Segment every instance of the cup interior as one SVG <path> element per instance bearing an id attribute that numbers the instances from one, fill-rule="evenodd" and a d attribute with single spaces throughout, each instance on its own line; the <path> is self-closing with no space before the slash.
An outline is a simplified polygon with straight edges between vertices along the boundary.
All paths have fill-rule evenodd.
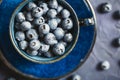
<path id="1" fill-rule="evenodd" d="M 79 34 L 80 28 L 77 16 L 74 10 L 73 9 L 66 1 L 62 0 L 57 0 L 59 4 L 63 6 L 65 8 L 69 10 L 71 14 L 71 18 L 73 21 L 73 26 L 74 26 L 70 32 L 72 33 L 73 37 L 73 39 L 71 43 L 69 43 L 69 44 L 66 48 L 66 50 L 64 54 L 65 55 L 59 56 L 58 56 L 50 58 L 45 58 L 36 56 L 32 56 L 26 53 L 25 51 L 21 50 L 15 38 L 15 27 L 14 29 L 15 22 L 15 18 L 16 14 L 22 10 L 23 8 L 24 10 L 24 8 L 28 3 L 28 2 L 32 1 L 36 2 L 38 0 L 27 0 L 23 2 L 15 9 L 15 10 L 12 16 L 10 23 L 10 28 L 9 26 L 10 33 L 10 37 L 13 45 L 20 55 L 21 55 L 25 58 L 33 62 L 40 63 L 44 63 L 42 64 L 48 63 L 52 63 L 60 60 L 64 58 L 72 51 L 75 46 L 75 45 L 77 42 Z"/>

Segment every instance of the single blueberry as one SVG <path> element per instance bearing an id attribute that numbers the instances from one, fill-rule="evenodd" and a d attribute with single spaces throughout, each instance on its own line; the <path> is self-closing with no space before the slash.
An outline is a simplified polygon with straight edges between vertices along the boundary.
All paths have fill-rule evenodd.
<path id="1" fill-rule="evenodd" d="M 21 12 L 19 12 L 16 16 L 16 21 L 21 23 L 21 22 L 25 21 L 25 17 L 23 13 Z"/>
<path id="2" fill-rule="evenodd" d="M 39 18 L 34 19 L 34 24 L 36 25 L 40 25 L 45 23 L 45 19 L 43 17 L 39 17 Z"/>
<path id="3" fill-rule="evenodd" d="M 56 39 L 61 40 L 64 36 L 65 33 L 63 29 L 58 27 L 54 32 L 54 36 L 55 34 Z"/>
<path id="4" fill-rule="evenodd" d="M 64 37 L 64 41 L 67 42 L 71 42 L 73 39 L 73 37 L 71 33 L 66 33 Z"/>
<path id="5" fill-rule="evenodd" d="M 42 14 L 46 14 L 49 9 L 47 4 L 45 3 L 39 3 L 39 7 L 42 8 L 44 13 Z"/>
<path id="6" fill-rule="evenodd" d="M 56 55 L 60 56 L 64 54 L 65 50 L 65 46 L 63 44 L 59 43 L 55 45 L 54 45 L 53 49 L 53 53 Z"/>
<path id="7" fill-rule="evenodd" d="M 34 8 L 38 6 L 33 2 L 29 2 L 27 6 L 27 10 L 30 11 Z"/>
<path id="8" fill-rule="evenodd" d="M 57 11 L 54 9 L 50 9 L 47 13 L 48 18 L 55 18 L 57 14 Z"/>
<path id="9" fill-rule="evenodd" d="M 70 17 L 70 13 L 67 9 L 63 9 L 61 13 L 63 19 L 64 18 L 69 18 Z"/>
<path id="10" fill-rule="evenodd" d="M 38 50 L 40 47 L 40 41 L 38 40 L 32 40 L 31 42 L 30 40 L 29 46 L 31 50 Z"/>
<path id="11" fill-rule="evenodd" d="M 57 28 L 58 24 L 57 20 L 55 19 L 51 19 L 48 21 L 48 25 L 49 25 L 51 30 L 55 30 Z"/>
<path id="12" fill-rule="evenodd" d="M 54 34 L 52 33 L 48 33 L 45 37 L 44 39 L 46 43 L 46 44 L 51 45 L 57 44 L 58 42 L 56 39 Z"/>
<path id="13" fill-rule="evenodd" d="M 64 29 L 68 30 L 73 28 L 73 22 L 70 18 L 66 18 L 68 19 L 63 20 L 62 25 L 63 29 Z"/>
<path id="14" fill-rule="evenodd" d="M 24 32 L 20 31 L 19 31 L 15 33 L 15 38 L 19 41 L 23 41 L 25 39 L 25 35 Z"/>
<path id="15" fill-rule="evenodd" d="M 57 0 L 50 0 L 49 3 L 48 3 L 50 8 L 57 9 L 58 8 L 58 4 Z"/>
<path id="16" fill-rule="evenodd" d="M 22 22 L 20 26 L 21 26 L 21 30 L 25 31 L 31 29 L 32 27 L 31 23 L 27 21 L 23 21 L 25 22 Z"/>
<path id="17" fill-rule="evenodd" d="M 38 35 L 35 29 L 31 29 L 27 31 L 26 34 L 26 35 L 29 40 L 38 39 Z"/>
<path id="18" fill-rule="evenodd" d="M 28 46 L 28 42 L 24 40 L 20 42 L 19 43 L 19 47 L 23 50 L 25 50 Z"/>
<path id="19" fill-rule="evenodd" d="M 43 14 L 43 9 L 39 7 L 37 7 L 32 10 L 32 15 L 37 18 L 41 17 Z"/>
<path id="20" fill-rule="evenodd" d="M 43 24 L 39 26 L 39 33 L 42 34 L 48 34 L 50 32 L 50 28 L 48 24 Z"/>

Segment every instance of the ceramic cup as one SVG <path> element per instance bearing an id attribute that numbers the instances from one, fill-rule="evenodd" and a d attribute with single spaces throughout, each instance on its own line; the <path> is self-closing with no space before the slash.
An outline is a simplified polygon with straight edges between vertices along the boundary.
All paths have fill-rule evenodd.
<path id="1" fill-rule="evenodd" d="M 64 0 L 56 0 L 59 2 L 57 3 L 63 6 L 63 7 L 69 10 L 71 14 L 71 19 L 75 22 L 73 23 L 74 27 L 73 27 L 71 32 L 73 36 L 73 41 L 70 43 L 69 44 L 67 48 L 66 46 L 66 50 L 64 54 L 65 55 L 49 58 L 45 58 L 36 56 L 32 56 L 26 53 L 25 51 L 21 50 L 15 38 L 15 33 L 14 29 L 15 19 L 16 14 L 22 10 L 28 3 L 28 2 L 33 1 L 37 1 L 35 0 L 27 0 L 25 1 L 18 6 L 15 10 L 11 18 L 10 24 L 9 27 L 9 32 L 11 41 L 14 47 L 18 52 L 18 53 L 24 57 L 25 58 L 33 62 L 42 64 L 46 64 L 53 63 L 60 60 L 64 58 L 72 51 L 75 46 L 78 39 L 80 28 L 79 22 L 76 14 L 73 8 Z"/>

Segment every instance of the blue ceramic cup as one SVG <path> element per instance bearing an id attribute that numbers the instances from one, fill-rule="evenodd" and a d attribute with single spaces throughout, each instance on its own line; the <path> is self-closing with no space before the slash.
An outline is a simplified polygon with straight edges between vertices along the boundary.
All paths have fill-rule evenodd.
<path id="1" fill-rule="evenodd" d="M 45 58 L 36 56 L 32 56 L 26 53 L 25 51 L 21 50 L 15 38 L 15 30 L 14 32 L 15 28 L 14 29 L 15 22 L 15 18 L 16 14 L 22 10 L 28 3 L 28 2 L 33 1 L 37 1 L 35 0 L 26 0 L 18 6 L 15 10 L 11 18 L 10 24 L 9 27 L 9 32 L 11 41 L 14 47 L 18 52 L 18 53 L 28 60 L 29 60 L 36 63 L 46 64 L 53 63 L 60 60 L 64 58 L 72 51 L 75 46 L 78 39 L 80 28 L 78 19 L 76 14 L 72 7 L 64 0 L 56 0 L 59 2 L 57 3 L 63 6 L 63 7 L 69 10 L 71 14 L 71 18 L 74 22 L 73 23 L 74 26 L 71 32 L 73 35 L 73 41 L 70 43 L 69 43 L 68 47 L 67 47 L 65 52 L 64 55 L 60 56 L 58 56 L 50 58 Z"/>

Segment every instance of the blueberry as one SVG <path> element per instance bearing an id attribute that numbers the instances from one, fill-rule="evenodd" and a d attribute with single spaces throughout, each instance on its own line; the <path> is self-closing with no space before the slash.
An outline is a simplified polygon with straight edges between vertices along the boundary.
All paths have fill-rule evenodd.
<path id="1" fill-rule="evenodd" d="M 54 45 L 53 49 L 53 53 L 56 55 L 60 55 L 59 56 L 64 54 L 65 50 L 65 46 L 63 44 L 59 43 L 55 45 Z"/>
<path id="2" fill-rule="evenodd" d="M 62 44 L 65 46 L 66 47 L 67 47 L 67 43 L 63 41 L 58 42 Z"/>
<path id="3" fill-rule="evenodd" d="M 48 3 L 50 8 L 57 9 L 58 8 L 58 4 L 57 0 L 50 0 L 49 3 Z"/>
<path id="4" fill-rule="evenodd" d="M 41 17 L 43 14 L 43 9 L 39 7 L 37 7 L 32 10 L 32 15 L 37 18 Z"/>
<path id="5" fill-rule="evenodd" d="M 57 28 L 58 24 L 58 23 L 56 19 L 52 19 L 48 21 L 48 25 L 49 25 L 51 30 L 55 30 Z"/>
<path id="6" fill-rule="evenodd" d="M 40 18 L 34 19 L 34 24 L 36 25 L 40 25 L 45 23 L 45 19 L 42 17 L 38 17 Z"/>
<path id="7" fill-rule="evenodd" d="M 30 41 L 29 47 L 33 50 L 38 50 L 40 47 L 40 41 L 38 40 L 34 40 Z"/>
<path id="8" fill-rule="evenodd" d="M 50 30 L 50 28 L 48 24 L 43 24 L 39 26 L 39 32 L 42 34 L 48 34 Z"/>
<path id="9" fill-rule="evenodd" d="M 31 29 L 32 26 L 30 22 L 26 21 L 25 21 L 20 24 L 22 25 L 20 25 L 22 30 L 25 31 Z"/>
<path id="10" fill-rule="evenodd" d="M 25 17 L 23 13 L 21 12 L 19 12 L 16 16 L 16 21 L 21 23 L 21 22 L 25 21 Z"/>
<path id="11" fill-rule="evenodd" d="M 32 56 L 37 56 L 38 55 L 38 51 L 36 50 L 29 50 L 28 48 L 27 53 Z"/>
<path id="12" fill-rule="evenodd" d="M 52 33 L 48 33 L 45 37 L 44 39 L 46 43 L 46 44 L 51 45 L 57 44 L 58 42 L 56 39 L 54 34 Z"/>
<path id="13" fill-rule="evenodd" d="M 20 28 L 20 24 L 19 23 L 15 23 L 15 28 L 18 30 L 22 29 Z"/>
<path id="14" fill-rule="evenodd" d="M 27 12 L 29 13 L 26 13 L 26 20 L 30 21 L 34 21 L 32 20 L 34 19 L 31 12 Z"/>
<path id="15" fill-rule="evenodd" d="M 54 34 L 56 38 L 56 39 L 61 40 L 64 36 L 65 33 L 63 29 L 61 28 L 57 28 L 54 32 Z"/>
<path id="16" fill-rule="evenodd" d="M 57 12 L 60 13 L 63 9 L 63 7 L 59 5 L 57 9 Z"/>
<path id="17" fill-rule="evenodd" d="M 27 10 L 30 11 L 34 8 L 38 6 L 33 2 L 29 2 L 27 6 Z"/>
<path id="18" fill-rule="evenodd" d="M 62 17 L 63 18 L 69 18 L 70 16 L 70 12 L 66 9 L 64 9 L 64 11 L 63 9 L 61 13 Z"/>
<path id="19" fill-rule="evenodd" d="M 38 39 L 38 35 L 36 31 L 37 30 L 31 29 L 27 31 L 26 34 L 26 35 L 29 40 Z"/>
<path id="20" fill-rule="evenodd" d="M 19 41 L 23 41 L 25 38 L 25 34 L 21 31 L 19 31 L 15 33 L 15 38 Z"/>
<path id="21" fill-rule="evenodd" d="M 54 9 L 50 9 L 47 13 L 48 18 L 55 18 L 57 14 L 57 11 Z"/>
<path id="22" fill-rule="evenodd" d="M 72 80 L 81 80 L 81 76 L 76 74 L 76 76 L 75 74 L 72 78 Z"/>
<path id="23" fill-rule="evenodd" d="M 28 42 L 24 40 L 24 41 L 19 42 L 19 47 L 23 50 L 25 50 L 28 46 Z"/>
<path id="24" fill-rule="evenodd" d="M 43 9 L 44 14 L 46 14 L 49 9 L 46 3 L 39 3 L 39 7 Z"/>
<path id="25" fill-rule="evenodd" d="M 105 61 L 101 63 L 101 68 L 104 70 L 108 70 L 110 67 L 110 63 L 107 61 Z"/>
<path id="26" fill-rule="evenodd" d="M 48 58 L 54 57 L 53 56 L 53 54 L 49 52 L 45 52 L 47 53 L 44 53 L 44 56 Z"/>
<path id="27" fill-rule="evenodd" d="M 66 42 L 71 42 L 73 39 L 73 37 L 71 33 L 67 33 L 66 35 L 65 33 L 64 40 Z"/>
<path id="28" fill-rule="evenodd" d="M 42 52 L 48 52 L 48 51 L 50 47 L 50 45 L 47 45 L 43 43 L 41 43 L 40 46 L 39 51 Z"/>
<path id="29" fill-rule="evenodd" d="M 107 13 L 111 11 L 112 11 L 112 5 L 109 3 L 104 3 L 101 8 L 102 10 L 102 12 Z"/>
<path id="30" fill-rule="evenodd" d="M 73 23 L 71 19 L 70 18 L 66 18 L 68 19 L 63 20 L 62 25 L 63 28 L 67 30 L 74 28 L 73 27 Z"/>

